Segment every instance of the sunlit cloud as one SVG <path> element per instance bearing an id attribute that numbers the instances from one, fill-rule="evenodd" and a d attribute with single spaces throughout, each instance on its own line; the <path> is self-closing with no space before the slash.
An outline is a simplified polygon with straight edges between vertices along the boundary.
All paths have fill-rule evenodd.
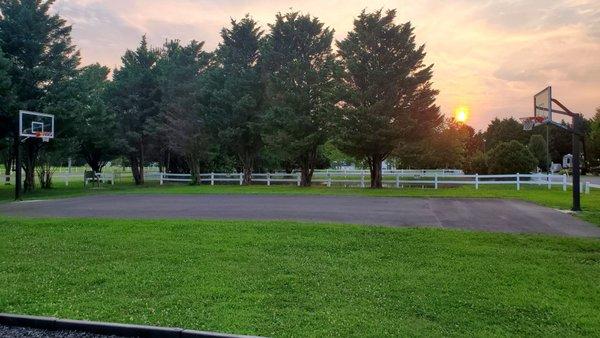
<path id="1" fill-rule="evenodd" d="M 75 41 L 81 49 L 85 63 L 99 62 L 112 67 L 120 65 L 120 57 L 127 48 L 135 48 L 143 34 L 147 34 L 151 43 L 158 46 L 168 39 L 205 41 L 207 50 L 214 49 L 219 42 L 219 30 L 233 18 L 240 18 L 249 13 L 267 30 L 276 13 L 291 10 L 299 10 L 316 16 L 336 31 L 335 37 L 341 40 L 352 27 L 353 20 L 360 11 L 393 8 L 398 9 L 398 22 L 411 21 L 415 28 L 418 42 L 426 44 L 427 62 L 434 64 L 434 84 L 440 91 L 438 102 L 446 116 L 452 116 L 456 107 L 469 106 L 469 123 L 482 129 L 495 117 L 531 115 L 532 95 L 548 84 L 553 84 L 555 94 L 574 110 L 590 116 L 600 103 L 600 2 L 595 0 L 481 1 L 477 0 L 447 1 L 360 1 L 356 0 L 336 1 L 309 0 L 305 1 L 230 0 L 226 1 L 192 0 L 59 0 L 53 8 L 73 24 Z"/>

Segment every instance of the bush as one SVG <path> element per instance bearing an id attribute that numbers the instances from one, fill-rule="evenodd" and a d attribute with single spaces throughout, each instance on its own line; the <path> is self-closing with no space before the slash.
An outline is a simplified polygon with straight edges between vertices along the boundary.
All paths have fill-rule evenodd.
<path id="1" fill-rule="evenodd" d="M 487 153 L 487 163 L 489 174 L 504 174 L 529 173 L 536 169 L 538 162 L 537 158 L 527 149 L 527 147 L 517 141 L 514 140 L 509 142 L 502 142 Z"/>
<path id="2" fill-rule="evenodd" d="M 482 152 L 479 151 L 469 158 L 463 170 L 468 174 L 479 174 L 484 175 L 488 173 L 487 156 Z"/>
<path id="3" fill-rule="evenodd" d="M 546 140 L 540 135 L 535 134 L 531 136 L 528 146 L 528 148 L 530 151 L 536 158 L 538 162 L 537 166 L 543 171 L 547 171 L 548 163 L 548 158 Z"/>

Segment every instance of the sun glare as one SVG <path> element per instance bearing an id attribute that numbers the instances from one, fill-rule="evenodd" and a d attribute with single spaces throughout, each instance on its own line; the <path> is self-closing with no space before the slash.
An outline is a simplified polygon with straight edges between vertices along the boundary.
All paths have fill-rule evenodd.
<path id="1" fill-rule="evenodd" d="M 469 116 L 469 109 L 466 107 L 460 107 L 456 109 L 455 108 L 454 118 L 457 122 L 464 123 L 468 120 Z"/>

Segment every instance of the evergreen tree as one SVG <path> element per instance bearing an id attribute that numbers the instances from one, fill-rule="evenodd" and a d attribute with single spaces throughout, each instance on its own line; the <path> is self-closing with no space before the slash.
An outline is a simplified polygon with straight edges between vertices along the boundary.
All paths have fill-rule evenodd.
<path id="1" fill-rule="evenodd" d="M 230 28 L 223 28 L 221 32 L 222 41 L 216 52 L 216 58 L 217 64 L 206 77 L 205 85 L 208 96 L 205 101 L 211 124 L 218 133 L 219 142 L 228 153 L 232 153 L 238 160 L 243 172 L 245 184 L 250 184 L 253 170 L 260 151 L 263 144 L 261 136 L 261 119 L 263 111 L 264 86 L 259 68 L 259 49 L 262 37 L 262 32 L 254 20 L 247 16 L 238 22 L 232 19 Z"/>
<path id="2" fill-rule="evenodd" d="M 296 12 L 284 14 L 277 14 L 275 23 L 270 25 L 271 31 L 266 38 L 264 52 L 264 68 L 267 79 L 266 95 L 269 99 L 269 107 L 264 118 L 264 129 L 263 138 L 270 148 L 277 152 L 283 161 L 295 164 L 301 170 L 301 186 L 310 186 L 319 154 L 317 149 L 327 141 L 328 124 L 336 101 L 335 94 L 336 86 L 335 79 L 338 68 L 331 47 L 334 32 L 316 18 Z"/>
<path id="3" fill-rule="evenodd" d="M 586 145 L 588 149 L 588 160 L 591 166 L 596 167 L 597 172 L 600 168 L 598 168 L 600 165 L 600 108 L 598 108 L 595 115 L 590 121 L 589 133 L 587 138 Z"/>
<path id="4" fill-rule="evenodd" d="M 548 164 L 548 155 L 547 151 L 546 140 L 540 135 L 531 135 L 528 145 L 529 151 L 534 155 L 538 162 L 537 165 L 541 170 L 547 170 Z"/>
<path id="5" fill-rule="evenodd" d="M 11 78 L 9 74 L 11 63 L 4 55 L 2 49 L 0 49 L 0 139 L 10 136 L 14 128 L 13 124 L 15 121 L 11 112 L 15 109 L 14 104 L 14 95 L 11 84 Z"/>
<path id="6" fill-rule="evenodd" d="M 515 140 L 525 145 L 528 143 L 531 133 L 523 130 L 523 125 L 515 119 L 511 117 L 502 119 L 496 118 L 489 124 L 485 133 L 486 144 L 486 149 L 491 150 L 498 144 L 502 142 L 508 142 Z"/>
<path id="7" fill-rule="evenodd" d="M 160 108 L 161 112 L 161 137 L 166 140 L 163 152 L 166 152 L 165 164 L 172 171 L 171 165 L 174 157 L 178 156 L 184 159 L 187 167 L 198 184 L 199 182 L 202 164 L 208 162 L 210 142 L 209 132 L 206 127 L 205 114 L 202 110 L 199 103 L 199 77 L 206 69 L 209 63 L 210 55 L 202 50 L 204 42 L 191 41 L 188 46 L 183 46 L 177 41 L 170 41 L 165 44 L 162 54 L 157 66 L 159 74 L 159 81 L 162 95 Z"/>
<path id="8" fill-rule="evenodd" d="M 60 117 L 56 123 L 62 125 L 57 134 L 61 140 L 69 139 L 65 146 L 73 149 L 73 154 L 66 154 L 67 158 L 77 153 L 83 158 L 93 171 L 101 172 L 106 163 L 119 155 L 122 147 L 118 138 L 115 112 L 108 108 L 108 90 L 110 83 L 108 79 L 110 69 L 98 64 L 94 64 L 82 68 L 74 79 L 64 83 L 60 91 L 50 97 L 56 104 L 48 111 Z"/>
<path id="9" fill-rule="evenodd" d="M 414 29 L 410 23 L 395 24 L 396 10 L 390 10 L 384 13 L 380 10 L 372 13 L 362 12 L 354 22 L 354 28 L 343 41 L 338 42 L 339 54 L 345 69 L 345 83 L 348 91 L 342 106 L 339 122 L 337 143 L 342 151 L 368 162 L 371 173 L 371 188 L 382 188 L 382 163 L 398 147 L 426 137 L 443 121 L 435 102 L 435 97 L 438 92 L 431 87 L 432 67 L 424 65 L 425 47 L 415 45 Z"/>
<path id="10" fill-rule="evenodd" d="M 521 143 L 515 140 L 508 142 L 500 142 L 492 149 L 487 154 L 487 165 L 490 174 L 513 174 L 517 173 L 528 174 L 532 172 L 536 168 L 538 161 L 534 155 Z"/>
<path id="11" fill-rule="evenodd" d="M 79 53 L 71 41 L 71 28 L 60 16 L 50 14 L 50 7 L 54 1 L 30 0 L 0 0 L 0 47 L 11 62 L 9 73 L 13 87 L 14 103 L 9 110 L 4 112 L 6 118 L 10 120 L 14 145 L 18 147 L 19 142 L 18 127 L 18 110 L 45 111 L 53 102 L 45 100 L 49 94 L 58 89 L 63 81 L 67 81 L 76 75 L 76 68 L 80 61 Z M 32 190 L 34 186 L 34 180 L 36 160 L 42 143 L 36 139 L 29 139 L 24 144 L 25 191 Z"/>
<path id="12" fill-rule="evenodd" d="M 117 122 L 124 147 L 131 166 L 134 180 L 137 185 L 144 184 L 144 167 L 147 153 L 146 149 L 150 146 L 156 134 L 156 120 L 159 116 L 160 90 L 158 75 L 156 65 L 159 58 L 159 51 L 149 48 L 145 35 L 135 51 L 128 50 L 122 58 L 122 67 L 114 71 L 114 78 L 110 90 L 111 106 L 115 110 Z"/>

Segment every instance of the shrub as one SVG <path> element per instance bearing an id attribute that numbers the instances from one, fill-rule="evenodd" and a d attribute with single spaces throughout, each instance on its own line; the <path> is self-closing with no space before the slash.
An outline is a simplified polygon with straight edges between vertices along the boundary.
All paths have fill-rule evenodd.
<path id="1" fill-rule="evenodd" d="M 468 159 L 466 164 L 463 170 L 468 174 L 479 174 L 484 175 L 488 173 L 487 158 L 486 154 L 482 152 L 478 151 L 473 156 Z"/>
<path id="2" fill-rule="evenodd" d="M 536 158 L 538 162 L 537 166 L 546 172 L 548 165 L 548 156 L 547 151 L 546 140 L 540 135 L 535 134 L 531 136 L 528 146 L 528 148 L 530 151 Z"/>
<path id="3" fill-rule="evenodd" d="M 527 149 L 527 147 L 517 141 L 514 140 L 509 142 L 502 142 L 487 153 L 487 164 L 489 173 L 494 174 L 530 173 L 537 167 L 538 161 L 534 155 Z"/>

